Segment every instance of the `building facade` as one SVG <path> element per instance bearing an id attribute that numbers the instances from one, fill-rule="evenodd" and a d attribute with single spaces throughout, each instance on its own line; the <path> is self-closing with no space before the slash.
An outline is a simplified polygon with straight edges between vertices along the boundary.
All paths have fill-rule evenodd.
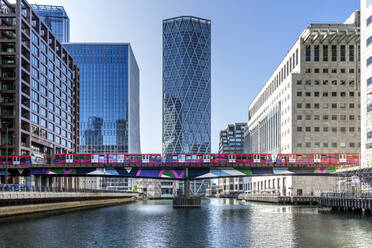
<path id="1" fill-rule="evenodd" d="M 140 153 L 140 131 L 139 108 L 139 69 L 131 47 L 128 43 L 119 44 L 109 43 L 67 43 L 63 45 L 72 55 L 80 70 L 80 142 L 79 151 L 83 153 Z"/>
<path id="2" fill-rule="evenodd" d="M 56 39 L 63 43 L 66 42 L 70 42 L 70 19 L 65 11 L 63 6 L 40 5 L 36 4 L 32 4 L 31 6 L 34 11 L 51 31 L 54 35 Z"/>
<path id="3" fill-rule="evenodd" d="M 372 165 L 372 64 L 372 4 L 372 0 L 361 0 L 361 151 L 362 165 Z"/>
<path id="4" fill-rule="evenodd" d="M 281 153 L 360 153 L 360 50 L 359 39 L 360 35 L 359 20 L 359 12 L 355 12 L 344 24 L 312 24 L 307 27 L 289 51 L 283 60 L 254 99 L 249 108 L 249 120 L 250 152 L 255 153 L 270 153 L 274 155 Z"/>
<path id="5" fill-rule="evenodd" d="M 6 143 L 8 143 L 9 155 L 33 155 L 37 158 L 45 159 L 56 153 L 70 153 L 76 151 L 79 141 L 78 137 L 79 125 L 79 69 L 75 64 L 73 58 L 38 15 L 25 0 L 18 0 L 12 4 L 3 0 L 1 4 L 1 10 L 0 14 L 1 22 L 0 28 L 2 37 L 0 43 L 1 51 L 0 58 L 2 62 L 0 66 L 1 82 L 0 93 L 1 97 L 0 106 L 1 111 L 0 120 L 2 128 L 1 135 L 1 155 L 6 153 Z M 8 128 L 9 138 L 7 142 L 6 128 Z"/>
<path id="6" fill-rule="evenodd" d="M 183 16 L 174 18 L 163 20 L 163 94 L 162 151 L 163 155 L 170 153 L 209 153 L 211 149 L 211 36 L 211 21 L 195 17 Z"/>
<path id="7" fill-rule="evenodd" d="M 219 153 L 244 153 L 244 134 L 247 123 L 236 123 L 234 124 L 229 124 L 226 129 L 220 131 L 219 149 Z"/>

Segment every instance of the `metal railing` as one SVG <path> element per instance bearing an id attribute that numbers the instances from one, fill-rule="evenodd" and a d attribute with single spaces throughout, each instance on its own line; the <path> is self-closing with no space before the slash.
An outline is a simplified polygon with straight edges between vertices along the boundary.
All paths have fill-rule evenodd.
<path id="1" fill-rule="evenodd" d="M 323 198 L 332 198 L 349 199 L 353 199 L 368 198 L 372 198 L 372 193 L 370 192 L 344 192 L 338 193 L 332 192 L 328 192 L 326 193 L 322 193 L 321 196 Z"/>
<path id="2" fill-rule="evenodd" d="M 38 187 L 34 186 L 30 186 L 15 184 L 7 184 L 9 185 L 4 184 L 0 184 L 0 192 L 68 192 L 95 193 L 136 193 L 132 191 L 119 191 L 115 190 L 97 189 L 73 189 L 62 187 L 50 187 L 42 186 Z"/>

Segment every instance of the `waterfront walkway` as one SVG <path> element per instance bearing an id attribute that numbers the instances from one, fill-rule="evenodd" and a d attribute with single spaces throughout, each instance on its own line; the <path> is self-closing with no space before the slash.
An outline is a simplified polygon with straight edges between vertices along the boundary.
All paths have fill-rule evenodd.
<path id="1" fill-rule="evenodd" d="M 323 196 L 319 198 L 319 205 L 332 208 L 333 210 L 354 211 L 361 211 L 364 213 L 372 213 L 372 194 L 370 193 L 363 194 L 343 193 L 328 193 L 323 195 Z"/>

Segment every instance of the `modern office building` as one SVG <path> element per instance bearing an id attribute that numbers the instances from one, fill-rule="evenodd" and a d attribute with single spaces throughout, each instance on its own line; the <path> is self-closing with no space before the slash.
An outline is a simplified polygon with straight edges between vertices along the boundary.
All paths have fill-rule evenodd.
<path id="1" fill-rule="evenodd" d="M 311 24 L 303 32 L 249 106 L 249 121 L 250 149 L 252 153 L 271 153 L 275 155 L 279 153 L 360 153 L 360 31 L 359 22 L 360 14 L 357 10 L 344 24 Z"/>
<path id="2" fill-rule="evenodd" d="M 163 155 L 170 153 L 208 153 L 211 149 L 211 21 L 209 20 L 188 16 L 182 16 L 169 19 L 163 20 L 163 105 L 162 150 Z"/>
<path id="3" fill-rule="evenodd" d="M 140 153 L 139 92 L 139 69 L 131 47 L 129 43 L 116 44 L 114 43 L 67 43 L 63 44 L 73 57 L 80 70 L 80 144 L 79 151 L 85 153 Z"/>
<path id="4" fill-rule="evenodd" d="M 46 158 L 55 153 L 68 153 L 76 151 L 79 141 L 78 137 L 79 119 L 79 71 L 74 62 L 73 58 L 29 4 L 24 0 L 18 0 L 11 3 L 3 0 L 1 4 L 0 47 L 0 69 L 1 81 L 0 91 L 1 99 L 0 103 L 1 141 L 1 155 L 6 153 L 7 143 L 10 155 L 33 155 L 37 158 Z M 7 142 L 6 128 L 10 134 Z"/>
<path id="5" fill-rule="evenodd" d="M 361 69 L 361 151 L 362 165 L 372 165 L 372 64 L 372 0 L 361 0 Z"/>
<path id="6" fill-rule="evenodd" d="M 64 42 L 70 42 L 70 21 L 68 16 L 65 11 L 63 6 L 42 5 L 36 4 L 32 4 L 31 6 L 34 11 L 54 35 L 56 39 L 63 43 Z"/>
<path id="7" fill-rule="evenodd" d="M 219 153 L 244 153 L 244 132 L 247 125 L 247 123 L 236 123 L 234 124 L 229 124 L 226 128 L 226 129 L 220 131 L 219 149 Z"/>
<path id="8" fill-rule="evenodd" d="M 233 124 L 229 124 L 225 129 L 220 131 L 219 153 L 232 153 L 236 154 L 241 153 L 245 153 L 244 149 L 245 145 L 244 134 L 247 127 L 247 123 L 237 123 Z M 250 178 L 236 177 L 229 178 L 218 178 L 218 192 L 220 196 L 229 196 L 235 194 L 241 193 L 245 190 L 245 186 L 250 182 Z"/>

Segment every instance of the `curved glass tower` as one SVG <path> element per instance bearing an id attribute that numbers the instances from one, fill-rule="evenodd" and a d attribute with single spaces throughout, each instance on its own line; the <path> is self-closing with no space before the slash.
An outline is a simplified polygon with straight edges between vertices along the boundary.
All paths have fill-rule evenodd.
<path id="1" fill-rule="evenodd" d="M 163 20 L 163 110 L 162 149 L 163 155 L 170 153 L 209 153 L 211 144 L 211 44 L 211 21 L 195 17 L 185 16 Z"/>

